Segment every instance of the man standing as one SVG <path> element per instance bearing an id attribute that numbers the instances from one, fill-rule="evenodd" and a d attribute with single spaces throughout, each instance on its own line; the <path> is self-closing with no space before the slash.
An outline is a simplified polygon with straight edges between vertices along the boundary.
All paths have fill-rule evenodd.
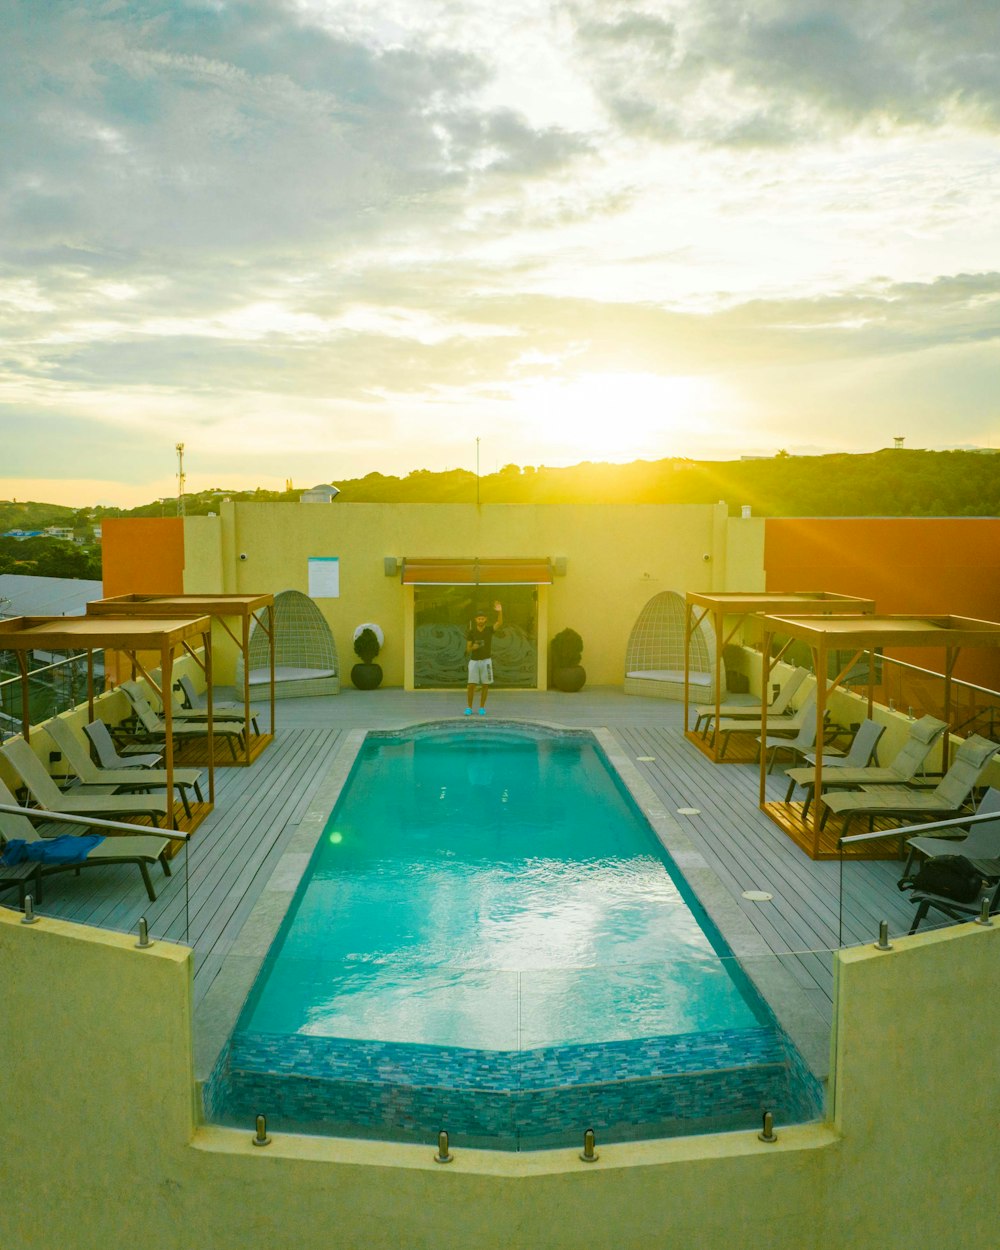
<path id="1" fill-rule="evenodd" d="M 466 715 L 472 715 L 475 689 L 478 684 L 480 691 L 479 715 L 484 717 L 489 687 L 493 680 L 492 655 L 492 643 L 494 632 L 502 627 L 502 604 L 496 600 L 493 605 L 496 616 L 493 626 L 487 625 L 487 614 L 485 609 L 477 608 L 473 627 L 466 633 L 466 652 L 468 656 L 468 678 Z"/>

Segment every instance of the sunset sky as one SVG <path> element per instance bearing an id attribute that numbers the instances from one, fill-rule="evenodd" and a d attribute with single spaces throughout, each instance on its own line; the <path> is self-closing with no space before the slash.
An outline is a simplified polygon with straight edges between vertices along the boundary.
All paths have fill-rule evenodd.
<path id="1" fill-rule="evenodd" d="M 306 486 L 365 474 L 474 466 L 479 437 L 482 471 L 519 464 L 874 450 L 903 435 L 909 448 L 1000 445 L 1000 6 L 985 0 L 646 0 L 305 0 L 228 3 L 223 0 L 0 0 L 0 497 L 130 505 L 176 493 L 176 442 L 184 441 L 188 488 Z"/>

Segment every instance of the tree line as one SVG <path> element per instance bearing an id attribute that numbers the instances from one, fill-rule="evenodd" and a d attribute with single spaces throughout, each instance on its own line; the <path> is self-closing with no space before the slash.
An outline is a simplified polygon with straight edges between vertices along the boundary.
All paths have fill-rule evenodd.
<path id="1" fill-rule="evenodd" d="M 1000 456 L 968 451 L 936 452 L 893 448 L 867 454 L 793 456 L 783 452 L 768 458 L 715 462 L 674 458 L 618 464 L 586 462 L 569 467 L 509 465 L 478 478 L 469 470 L 432 471 L 419 469 L 400 477 L 378 473 L 332 482 L 341 491 L 333 507 L 359 503 L 608 504 L 712 504 L 724 499 L 732 516 L 748 504 L 756 517 L 1000 516 Z M 44 503 L 0 501 L 0 534 L 11 528 L 32 529 L 52 525 L 72 526 L 82 545 L 48 538 L 18 541 L 0 538 L 0 571 L 71 577 L 100 578 L 100 553 L 93 536 L 93 525 L 108 516 L 177 516 L 176 501 L 158 500 L 130 510 L 101 506 L 76 510 Z M 218 488 L 184 496 L 188 516 L 218 512 L 223 498 L 239 502 L 297 503 L 303 491 L 229 490 Z"/>

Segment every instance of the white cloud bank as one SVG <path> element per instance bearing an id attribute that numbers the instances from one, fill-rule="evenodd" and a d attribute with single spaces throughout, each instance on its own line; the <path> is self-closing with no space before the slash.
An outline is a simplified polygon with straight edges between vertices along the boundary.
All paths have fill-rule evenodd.
<path id="1" fill-rule="evenodd" d="M 491 465 L 823 448 L 868 450 L 904 433 L 908 445 L 986 444 L 997 439 L 996 337 L 1000 331 L 1000 248 L 995 209 L 1000 189 L 1000 12 L 975 0 L 948 4 L 693 0 L 638 4 L 397 0 L 282 3 L 8 3 L 0 62 L 0 494 L 88 502 L 87 490 L 133 502 L 170 492 L 174 442 L 186 441 L 189 485 L 268 484 L 472 463 L 476 435 Z"/>

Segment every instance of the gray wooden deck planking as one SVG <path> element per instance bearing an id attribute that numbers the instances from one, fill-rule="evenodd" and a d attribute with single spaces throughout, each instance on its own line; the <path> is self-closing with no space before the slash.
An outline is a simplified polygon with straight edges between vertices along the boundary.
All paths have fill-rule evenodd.
<path id="1" fill-rule="evenodd" d="M 584 727 L 608 727 L 671 813 L 688 806 L 700 809 L 698 816 L 675 816 L 771 950 L 783 960 L 820 1009 L 828 1011 L 832 992 L 832 957 L 842 916 L 845 945 L 876 939 L 879 920 L 887 919 L 894 934 L 908 929 L 913 909 L 895 887 L 900 865 L 886 862 L 849 862 L 844 867 L 842 900 L 838 863 L 812 861 L 757 807 L 758 773 L 755 765 L 715 765 L 683 738 L 680 705 L 604 689 L 578 693 L 494 692 L 487 719 L 528 719 Z M 354 727 L 387 728 L 462 715 L 462 692 L 345 691 L 336 698 L 298 700 L 280 705 L 274 742 L 252 767 L 216 770 L 216 806 L 192 839 L 185 876 L 184 851 L 172 862 L 172 879 L 153 871 L 158 900 L 149 902 L 136 869 L 123 866 L 50 877 L 40 913 L 123 930 L 134 929 L 143 914 L 153 936 L 191 943 L 196 955 L 195 998 L 203 997 L 327 770 L 344 731 Z M 778 770 L 768 781 L 768 798 L 784 798 L 785 778 Z M 741 898 L 745 889 L 768 890 L 774 901 L 759 904 Z"/>

